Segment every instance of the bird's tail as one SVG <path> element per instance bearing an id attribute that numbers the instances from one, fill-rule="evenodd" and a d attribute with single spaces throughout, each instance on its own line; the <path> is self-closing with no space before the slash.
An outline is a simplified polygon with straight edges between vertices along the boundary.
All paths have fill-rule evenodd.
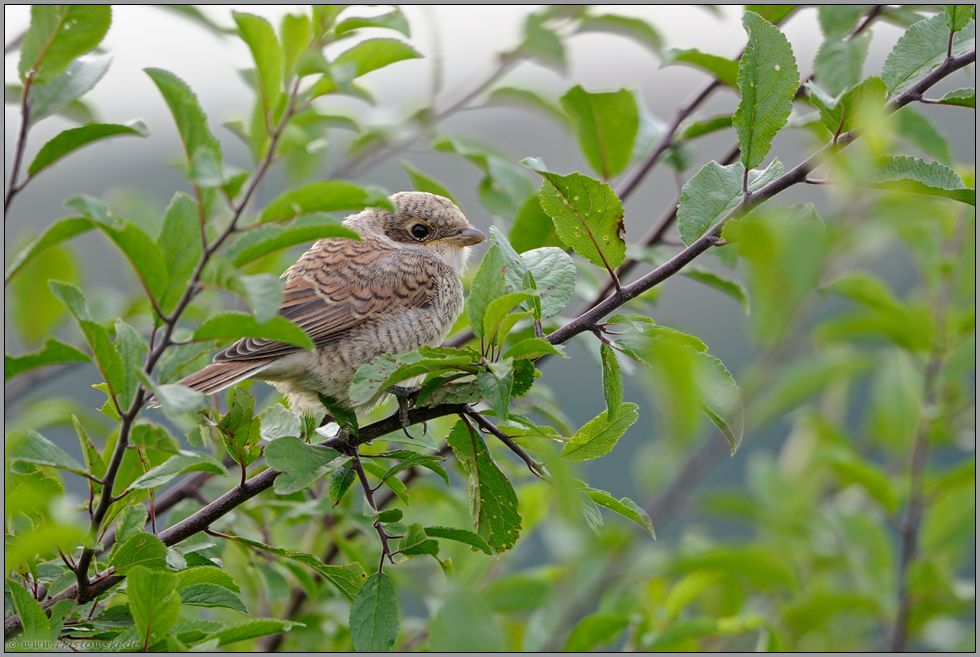
<path id="1" fill-rule="evenodd" d="M 259 373 L 274 363 L 274 359 L 266 360 L 231 361 L 211 363 L 203 369 L 177 382 L 177 385 L 181 385 L 208 395 L 219 392 Z M 156 400 L 150 399 L 149 407 L 155 407 L 159 405 Z"/>

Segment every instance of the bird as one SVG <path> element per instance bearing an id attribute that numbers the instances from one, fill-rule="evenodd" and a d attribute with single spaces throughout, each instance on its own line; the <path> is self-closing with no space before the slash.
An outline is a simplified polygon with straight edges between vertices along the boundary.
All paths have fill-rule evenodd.
<path id="1" fill-rule="evenodd" d="M 313 350 L 269 339 L 243 338 L 216 354 L 208 366 L 176 383 L 212 395 L 251 377 L 267 381 L 286 397 L 291 410 L 301 414 L 323 412 L 321 394 L 349 407 L 349 388 L 358 368 L 384 354 L 403 354 L 424 346 L 440 346 L 463 309 L 464 299 L 461 277 L 474 245 L 487 239 L 484 234 L 472 226 L 457 206 L 445 197 L 425 192 L 398 192 L 390 197 L 396 212 L 374 207 L 350 216 L 342 223 L 360 236 L 360 241 L 346 238 L 320 239 L 285 271 L 283 300 L 278 313 L 304 330 L 316 346 Z M 365 411 L 386 395 L 381 395 L 357 410 Z"/>

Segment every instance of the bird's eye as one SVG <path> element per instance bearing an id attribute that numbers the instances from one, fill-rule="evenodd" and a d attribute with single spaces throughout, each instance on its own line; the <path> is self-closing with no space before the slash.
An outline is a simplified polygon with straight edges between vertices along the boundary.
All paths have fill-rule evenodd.
<path id="1" fill-rule="evenodd" d="M 428 227 L 422 224 L 414 224 L 410 230 L 412 235 L 417 239 L 421 240 L 428 236 L 430 231 Z"/>

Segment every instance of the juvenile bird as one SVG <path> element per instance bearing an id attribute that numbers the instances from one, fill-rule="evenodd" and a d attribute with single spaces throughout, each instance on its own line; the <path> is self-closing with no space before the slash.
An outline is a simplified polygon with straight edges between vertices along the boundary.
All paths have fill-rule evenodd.
<path id="1" fill-rule="evenodd" d="M 385 353 L 406 353 L 424 345 L 440 345 L 464 307 L 463 289 L 459 277 L 465 266 L 472 246 L 486 240 L 484 234 L 472 227 L 459 209 L 446 198 L 425 192 L 401 192 L 390 197 L 398 212 L 372 208 L 348 217 L 343 223 L 360 235 L 361 241 L 338 238 L 320 239 L 285 272 L 284 297 L 279 313 L 305 330 L 316 346 L 314 351 L 272 340 L 244 338 L 215 355 L 211 364 L 177 383 L 211 395 L 250 377 L 268 381 L 287 397 L 291 408 L 302 414 L 322 410 L 318 392 L 348 404 L 348 390 L 358 367 Z"/>

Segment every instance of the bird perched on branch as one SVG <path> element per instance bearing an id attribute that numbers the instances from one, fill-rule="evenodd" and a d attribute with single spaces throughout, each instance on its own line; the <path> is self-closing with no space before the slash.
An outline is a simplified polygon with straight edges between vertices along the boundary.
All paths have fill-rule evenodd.
<path id="1" fill-rule="evenodd" d="M 339 238 L 320 239 L 285 272 L 284 297 L 279 313 L 302 328 L 317 346 L 314 351 L 272 340 L 244 338 L 215 355 L 211 364 L 177 383 L 207 394 L 216 393 L 250 377 L 268 381 L 287 397 L 293 410 L 304 413 L 322 410 L 318 392 L 348 404 L 348 390 L 358 367 L 385 353 L 406 353 L 424 345 L 440 345 L 464 307 L 463 289 L 459 277 L 465 266 L 472 246 L 486 239 L 449 199 L 425 192 L 401 192 L 390 197 L 398 212 L 372 208 L 346 218 L 344 224 L 359 234 L 361 241 Z"/>

